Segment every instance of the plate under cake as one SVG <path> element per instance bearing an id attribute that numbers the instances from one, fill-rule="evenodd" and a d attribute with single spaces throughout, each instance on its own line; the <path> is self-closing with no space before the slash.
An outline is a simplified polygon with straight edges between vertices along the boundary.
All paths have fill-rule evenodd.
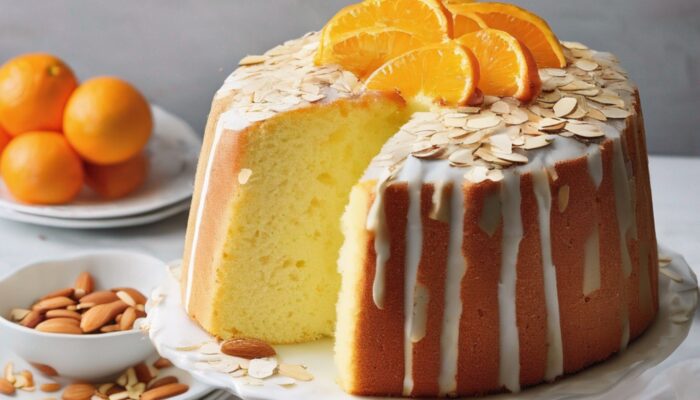
<path id="1" fill-rule="evenodd" d="M 638 93 L 612 55 L 593 51 L 578 43 L 565 43 L 568 68 L 540 70 L 544 92 L 529 106 L 510 98 L 487 98 L 481 107 L 440 108 L 405 102 L 397 94 L 366 91 L 353 75 L 337 66 L 317 66 L 312 62 L 319 36 L 313 33 L 274 48 L 262 56 L 247 57 L 217 93 L 209 119 L 197 175 L 183 262 L 183 303 L 190 317 L 218 338 L 255 337 L 274 343 L 297 343 L 335 334 L 340 385 L 350 393 L 366 395 L 463 396 L 510 390 L 552 380 L 605 359 L 622 350 L 651 324 L 658 310 L 658 268 L 644 132 Z M 562 111 L 561 96 L 575 99 L 574 109 Z"/>

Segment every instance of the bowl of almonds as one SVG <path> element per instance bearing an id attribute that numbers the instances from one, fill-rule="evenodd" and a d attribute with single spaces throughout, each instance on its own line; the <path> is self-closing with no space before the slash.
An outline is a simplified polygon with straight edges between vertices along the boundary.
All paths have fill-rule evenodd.
<path id="1" fill-rule="evenodd" d="M 154 350 L 142 326 L 146 313 L 145 305 L 147 298 L 143 293 L 150 293 L 166 276 L 167 266 L 159 260 L 143 254 L 123 251 L 105 251 L 83 254 L 65 258 L 34 263 L 21 268 L 0 282 L 0 334 L 4 344 L 20 357 L 33 364 L 47 366 L 64 377 L 86 380 L 96 380 L 116 374 L 152 355 Z"/>

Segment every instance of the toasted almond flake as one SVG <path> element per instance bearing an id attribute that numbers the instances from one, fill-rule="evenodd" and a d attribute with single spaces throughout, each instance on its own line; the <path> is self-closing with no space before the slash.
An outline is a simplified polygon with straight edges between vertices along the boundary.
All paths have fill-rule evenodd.
<path id="1" fill-rule="evenodd" d="M 593 84 L 579 80 L 575 80 L 573 81 L 560 87 L 561 90 L 568 91 L 576 91 L 592 89 L 597 88 Z"/>
<path id="2" fill-rule="evenodd" d="M 561 44 L 567 48 L 571 50 L 588 50 L 588 47 L 583 44 L 579 42 L 571 41 L 562 41 Z"/>
<path id="3" fill-rule="evenodd" d="M 574 64 L 574 65 L 582 70 L 589 72 L 591 72 L 596 70 L 601 67 L 600 66 L 599 64 L 591 60 L 585 59 L 578 59 Z"/>
<path id="4" fill-rule="evenodd" d="M 490 170 L 487 175 L 487 179 L 488 179 L 494 182 L 499 182 L 503 180 L 504 179 L 504 175 L 502 171 L 498 169 L 493 169 L 495 170 Z"/>
<path id="5" fill-rule="evenodd" d="M 572 113 L 576 109 L 578 102 L 576 98 L 570 97 L 563 97 L 554 105 L 553 109 L 555 116 L 560 118 L 568 115 Z"/>
<path id="6" fill-rule="evenodd" d="M 529 136 L 525 138 L 525 143 L 522 148 L 526 150 L 531 150 L 548 146 L 549 142 L 546 135 L 540 135 L 538 136 Z"/>
<path id="7" fill-rule="evenodd" d="M 567 118 L 572 119 L 580 119 L 584 118 L 587 114 L 587 111 L 583 108 L 581 107 L 577 107 L 576 110 L 568 115 Z"/>
<path id="8" fill-rule="evenodd" d="M 567 131 L 584 138 L 594 138 L 601 137 L 605 135 L 603 131 L 598 127 L 594 125 L 588 124 L 575 124 L 571 122 L 567 123 L 565 128 Z"/>
<path id="9" fill-rule="evenodd" d="M 497 101 L 491 105 L 491 111 L 497 114 L 506 114 L 510 113 L 510 108 L 509 104 L 504 101 Z"/>
<path id="10" fill-rule="evenodd" d="M 512 153 L 512 142 L 510 138 L 507 134 L 500 134 L 489 137 L 489 141 L 493 148 L 501 153 L 508 154 Z"/>
<path id="11" fill-rule="evenodd" d="M 556 90 L 550 92 L 541 94 L 537 99 L 537 101 L 547 103 L 555 103 L 560 100 L 562 96 L 560 91 Z"/>
<path id="12" fill-rule="evenodd" d="M 461 150 L 454 151 L 448 158 L 451 164 L 459 166 L 464 165 L 464 166 L 472 164 L 474 161 L 473 151 L 468 149 L 459 149 Z"/>
<path id="13" fill-rule="evenodd" d="M 468 120 L 466 127 L 470 129 L 480 129 L 491 128 L 496 126 L 501 123 L 501 119 L 495 116 L 487 116 L 485 117 L 478 117 Z"/>
<path id="14" fill-rule="evenodd" d="M 255 55 L 249 55 L 240 60 L 239 65 L 242 66 L 247 66 L 259 64 L 263 63 L 267 60 L 267 56 Z"/>
<path id="15" fill-rule="evenodd" d="M 607 121 L 607 118 L 603 112 L 599 110 L 594 108 L 590 108 L 588 111 L 587 116 L 596 120 L 604 122 Z"/>
<path id="16" fill-rule="evenodd" d="M 563 69 L 557 68 L 545 68 L 541 70 L 541 71 L 551 76 L 558 77 L 564 77 L 567 75 L 567 71 Z"/>
<path id="17" fill-rule="evenodd" d="M 561 120 L 552 118 L 546 118 L 541 120 L 539 125 L 539 129 L 546 132 L 553 131 L 557 131 L 562 129 L 566 126 L 567 122 L 565 120 Z"/>
<path id="18" fill-rule="evenodd" d="M 622 108 L 626 107 L 625 106 L 624 100 L 620 98 L 615 96 L 608 95 L 602 94 L 604 95 L 600 95 L 593 97 L 589 98 L 592 100 L 602 104 L 616 106 Z"/>
<path id="19" fill-rule="evenodd" d="M 592 88 L 594 89 L 589 89 L 574 91 L 571 93 L 588 97 L 596 96 L 596 95 L 600 94 L 601 90 L 597 88 Z"/>
<path id="20" fill-rule="evenodd" d="M 521 125 L 529 120 L 529 116 L 524 110 L 517 108 L 512 110 L 510 114 L 504 115 L 502 117 L 504 122 L 509 125 Z"/>
<path id="21" fill-rule="evenodd" d="M 252 170 L 247 168 L 242 168 L 244 169 L 241 169 L 238 175 L 238 181 L 240 185 L 245 185 L 249 180 L 252 175 Z"/>
<path id="22" fill-rule="evenodd" d="M 430 143 L 434 146 L 444 146 L 448 144 L 449 143 L 449 139 L 446 133 L 442 132 L 441 133 L 437 133 L 433 135 L 430 139 Z"/>
<path id="23" fill-rule="evenodd" d="M 446 131 L 447 135 L 448 138 L 453 139 L 458 139 L 464 137 L 470 133 L 470 132 L 467 131 L 463 129 L 452 129 L 448 131 Z"/>
<path id="24" fill-rule="evenodd" d="M 467 180 L 473 183 L 477 184 L 487 180 L 488 168 L 481 166 L 474 166 L 467 171 L 464 176 Z"/>
<path id="25" fill-rule="evenodd" d="M 658 270 L 672 280 L 678 283 L 683 283 L 684 281 L 683 277 L 672 269 L 665 268 Z"/>
<path id="26" fill-rule="evenodd" d="M 623 119 L 628 117 L 632 114 L 629 111 L 614 107 L 605 107 L 600 110 L 607 118 L 618 119 Z"/>
<path id="27" fill-rule="evenodd" d="M 503 160 L 505 160 L 511 162 L 519 163 L 523 163 L 523 164 L 528 162 L 528 160 L 527 156 L 517 153 L 504 153 L 493 151 L 493 155 Z"/>

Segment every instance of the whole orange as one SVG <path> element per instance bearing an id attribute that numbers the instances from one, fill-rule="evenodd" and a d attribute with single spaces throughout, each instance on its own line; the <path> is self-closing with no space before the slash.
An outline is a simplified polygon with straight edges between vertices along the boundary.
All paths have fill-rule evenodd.
<path id="1" fill-rule="evenodd" d="M 69 98 L 77 86 L 77 80 L 71 69 L 61 60 L 49 54 L 37 53 L 18 56 L 8 61 L 0 69 L 0 119 L 5 129 L 10 135 L 15 136 L 25 132 L 38 130 L 61 131 L 62 127 L 64 109 Z"/>
<path id="2" fill-rule="evenodd" d="M 74 93 L 69 100 L 64 114 L 64 133 L 70 143 L 83 158 L 93 164 L 106 165 L 121 163 L 141 152 L 150 137 L 153 127 L 153 121 L 149 104 L 141 93 L 128 83 L 114 77 L 99 77 L 84 82 Z"/>
<path id="3" fill-rule="evenodd" d="M 0 160 L 2 157 L 2 153 L 4 149 L 10 141 L 11 137 L 3 130 L 2 126 L 0 126 Z"/>
<path id="4" fill-rule="evenodd" d="M 23 202 L 33 204 L 62 204 L 67 203 L 74 199 L 81 189 L 84 179 L 83 163 L 62 134 L 54 132 L 38 131 L 23 134 L 11 141 L 5 149 L 0 165 L 0 172 L 11 194 L 17 199 Z"/>
<path id="5" fill-rule="evenodd" d="M 103 198 L 108 199 L 114 199 L 126 196 L 142 186 L 147 176 L 148 166 L 148 159 L 143 152 L 138 154 L 134 157 L 122 163 L 111 165 L 100 165 L 88 164 L 85 166 L 86 176 L 86 182 L 88 186 Z"/>

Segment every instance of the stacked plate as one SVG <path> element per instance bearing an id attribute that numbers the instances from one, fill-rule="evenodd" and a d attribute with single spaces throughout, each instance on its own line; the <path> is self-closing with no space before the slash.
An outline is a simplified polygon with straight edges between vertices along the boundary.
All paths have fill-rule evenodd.
<path id="1" fill-rule="evenodd" d="M 186 122 L 156 106 L 152 106 L 155 129 L 146 151 L 150 162 L 150 168 L 147 180 L 139 190 L 122 199 L 107 201 L 101 199 L 87 189 L 83 190 L 76 200 L 70 204 L 57 206 L 38 206 L 22 204 L 14 200 L 4 185 L 0 181 L 0 218 L 44 226 L 79 229 L 102 229 L 142 225 L 152 223 L 187 210 L 190 204 L 197 161 L 201 144 L 199 137 Z"/>

